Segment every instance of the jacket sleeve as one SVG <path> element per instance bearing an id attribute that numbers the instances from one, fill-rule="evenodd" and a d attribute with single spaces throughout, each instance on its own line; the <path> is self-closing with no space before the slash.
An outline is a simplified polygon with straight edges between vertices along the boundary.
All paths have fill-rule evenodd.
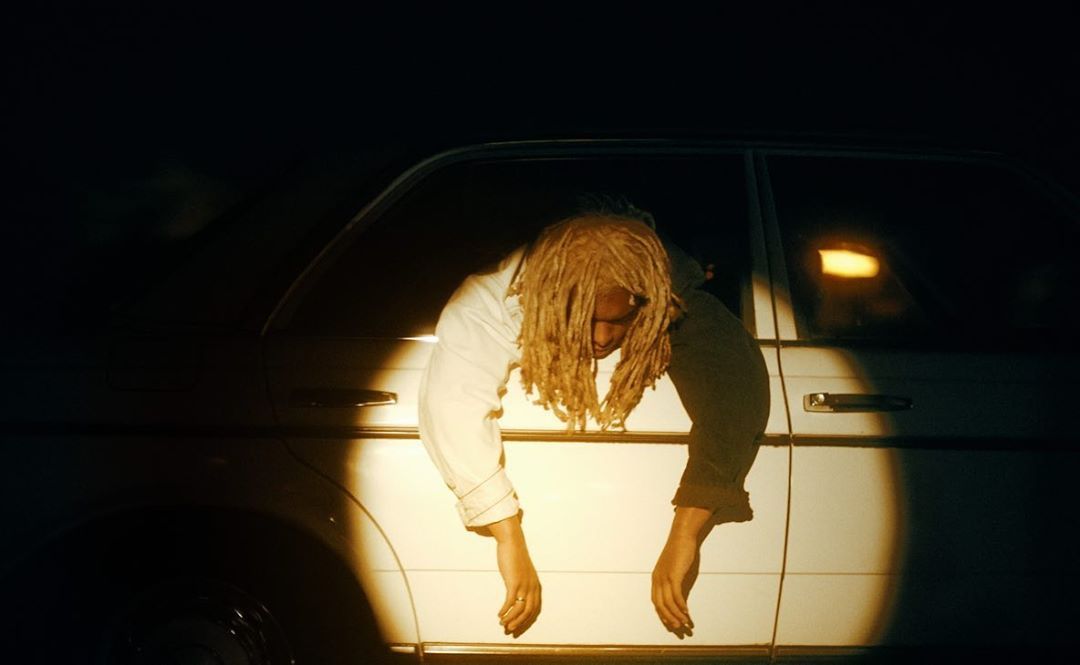
<path id="1" fill-rule="evenodd" d="M 699 287 L 700 282 L 677 278 L 689 271 L 685 262 L 693 259 L 669 248 L 677 288 L 686 306 L 686 313 L 671 329 L 672 355 L 669 374 L 692 424 L 688 449 L 688 461 L 672 503 L 678 506 L 697 506 L 713 509 L 713 523 L 749 521 L 754 516 L 743 483 L 755 459 L 768 417 L 770 396 L 767 369 L 757 344 L 738 319 L 716 298 Z"/>
<path id="2" fill-rule="evenodd" d="M 442 312 L 436 328 L 437 342 L 421 381 L 419 405 L 419 426 L 423 444 L 447 485 L 458 497 L 457 508 L 466 527 L 483 526 L 514 515 L 520 510 L 517 498 L 503 466 L 501 435 L 497 418 L 501 405 L 500 390 L 506 383 L 511 363 L 517 359 L 516 338 L 509 316 L 501 306 L 501 298 L 485 289 L 483 279 L 474 276 L 466 280 Z"/>

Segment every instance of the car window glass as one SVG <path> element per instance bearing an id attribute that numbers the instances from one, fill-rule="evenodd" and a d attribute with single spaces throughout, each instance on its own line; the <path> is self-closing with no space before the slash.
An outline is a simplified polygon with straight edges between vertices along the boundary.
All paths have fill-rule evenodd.
<path id="1" fill-rule="evenodd" d="M 1063 338 L 1079 327 L 1071 296 L 1080 284 L 1075 263 L 1070 257 L 1080 235 L 1076 223 L 1019 176 L 996 166 L 956 162 L 787 156 L 769 158 L 768 167 L 787 262 L 800 337 L 812 339 L 927 340 Z"/>
<path id="2" fill-rule="evenodd" d="M 370 337 L 398 337 L 431 334 L 443 305 L 465 277 L 491 266 L 512 250 L 531 241 L 544 226 L 571 213 L 584 194 L 620 196 L 654 215 L 659 230 L 698 262 L 712 277 L 705 286 L 739 315 L 740 296 L 748 281 L 749 247 L 745 180 L 741 155 L 702 158 L 664 158 L 522 159 L 473 162 L 448 166 L 427 177 L 351 239 L 348 245 L 309 285 L 286 328 L 292 334 Z"/>

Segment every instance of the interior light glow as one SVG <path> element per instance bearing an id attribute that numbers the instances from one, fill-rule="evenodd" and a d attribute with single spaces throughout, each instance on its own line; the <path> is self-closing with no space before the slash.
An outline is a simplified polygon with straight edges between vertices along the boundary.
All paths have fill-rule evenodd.
<path id="1" fill-rule="evenodd" d="M 880 270 L 880 262 L 875 256 L 847 249 L 823 249 L 818 251 L 821 258 L 823 274 L 847 278 L 871 278 L 877 276 Z"/>

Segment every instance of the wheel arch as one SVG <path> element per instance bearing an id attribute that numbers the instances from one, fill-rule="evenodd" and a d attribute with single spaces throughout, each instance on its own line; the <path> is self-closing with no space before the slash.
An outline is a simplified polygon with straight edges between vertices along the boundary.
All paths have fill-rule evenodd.
<path id="1" fill-rule="evenodd" d="M 146 505 L 107 512 L 63 528 L 24 557 L 0 579 L 2 596 L 26 602 L 5 603 L 5 610 L 22 615 L 10 617 L 18 631 L 38 628 L 31 625 L 35 603 L 50 620 L 57 605 L 74 607 L 70 615 L 59 613 L 50 631 L 93 611 L 96 600 L 108 595 L 123 596 L 135 594 L 156 581 L 201 575 L 228 582 L 257 598 L 303 633 L 301 641 L 326 645 L 346 642 L 356 648 L 380 648 L 385 642 L 369 598 L 369 592 L 355 567 L 321 534 L 283 517 L 242 507 L 213 505 Z"/>

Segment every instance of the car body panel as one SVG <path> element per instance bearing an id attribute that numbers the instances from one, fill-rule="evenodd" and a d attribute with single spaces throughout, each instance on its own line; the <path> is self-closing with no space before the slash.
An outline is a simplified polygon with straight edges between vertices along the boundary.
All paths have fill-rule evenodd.
<path id="1" fill-rule="evenodd" d="M 534 625 L 518 639 L 504 635 L 496 615 L 506 591 L 497 571 L 473 571 L 448 574 L 444 571 L 416 571 L 410 573 L 425 641 L 464 644 L 488 644 L 673 646 L 691 643 L 700 648 L 711 644 L 719 654 L 725 645 L 768 644 L 771 639 L 779 579 L 776 575 L 702 574 L 697 580 L 689 601 L 694 625 L 693 636 L 681 640 L 662 626 L 649 600 L 651 581 L 649 573 L 615 572 L 596 574 L 539 570 L 543 592 L 543 610 Z"/>
<path id="2" fill-rule="evenodd" d="M 62 347 L 56 340 L 26 340 L 21 350 L 5 359 L 4 374 L 23 385 L 5 404 L 2 444 L 9 461 L 5 468 L 5 493 L 12 497 L 0 515 L 6 537 L 0 540 L 0 571 L 14 568 L 34 549 L 74 531 L 92 532 L 95 523 L 186 508 L 232 515 L 259 514 L 301 530 L 350 563 L 351 571 L 372 598 L 383 636 L 390 642 L 418 643 L 409 591 L 388 543 L 357 503 L 288 453 L 275 430 L 265 391 L 260 340 L 254 336 L 188 338 L 121 335 L 88 341 L 72 339 Z M 357 533 L 363 534 L 366 557 L 362 566 L 355 556 Z M 35 369 L 52 345 L 67 351 L 44 358 L 48 369 Z"/>
<path id="3" fill-rule="evenodd" d="M 552 606 L 588 604 L 591 591 L 630 597 L 644 583 L 633 604 L 615 603 L 620 610 L 607 628 L 594 623 L 593 641 L 624 643 L 630 629 L 636 644 L 667 643 L 669 637 L 657 620 L 649 599 L 649 577 L 670 526 L 672 497 L 686 460 L 685 436 L 690 424 L 667 377 L 644 394 L 625 435 L 615 433 L 570 435 L 552 413 L 530 403 L 514 370 L 507 384 L 502 419 L 506 467 L 524 507 L 523 523 L 532 557 L 545 587 L 545 613 L 529 634 L 529 643 L 586 643 L 579 614 L 550 611 Z M 457 631 L 464 617 L 485 617 L 500 605 L 499 594 L 463 593 L 459 602 L 449 604 L 436 590 L 499 582 L 492 540 L 462 527 L 453 499 L 416 435 L 416 390 L 431 344 L 404 340 L 377 380 L 368 365 L 373 345 L 386 353 L 386 341 L 335 340 L 322 349 L 309 340 L 269 339 L 270 376 L 272 392 L 280 405 L 290 393 L 287 385 L 335 385 L 398 393 L 398 404 L 345 409 L 280 406 L 284 426 L 306 432 L 324 431 L 324 437 L 293 436 L 289 445 L 296 453 L 349 489 L 373 516 L 394 546 L 412 587 L 424 641 L 459 643 L 501 641 L 495 620 Z M 748 523 L 720 525 L 702 548 L 699 581 L 691 595 L 691 607 L 720 597 L 730 599 L 731 607 L 758 607 L 738 621 L 739 630 L 726 623 L 706 622 L 696 631 L 698 644 L 762 644 L 771 636 L 783 551 L 788 453 L 786 446 L 765 445 L 746 482 L 758 517 Z M 620 354 L 601 360 L 598 382 L 602 391 Z M 566 582 L 547 587 L 548 577 Z M 767 359 L 776 349 L 764 346 Z"/>
<path id="4" fill-rule="evenodd" d="M 1080 457 L 1072 411 L 1066 403 L 1080 360 L 1074 350 L 1048 350 L 1039 346 L 990 348 L 974 333 L 965 344 L 943 334 L 940 340 L 870 342 L 808 341 L 800 337 L 780 248 L 780 231 L 774 205 L 766 201 L 766 234 L 781 267 L 774 272 L 780 357 L 792 434 L 791 509 L 786 565 L 775 648 L 825 644 L 836 647 L 939 647 L 943 645 L 1062 645 L 1072 611 L 1068 598 L 1078 585 L 1067 561 L 1080 555 L 1072 539 L 1061 539 L 1062 529 L 1073 530 L 1080 508 L 1076 495 L 1064 489 L 1080 470 Z M 846 411 L 817 411 L 809 400 L 820 394 L 883 395 L 911 401 L 907 409 Z"/>

